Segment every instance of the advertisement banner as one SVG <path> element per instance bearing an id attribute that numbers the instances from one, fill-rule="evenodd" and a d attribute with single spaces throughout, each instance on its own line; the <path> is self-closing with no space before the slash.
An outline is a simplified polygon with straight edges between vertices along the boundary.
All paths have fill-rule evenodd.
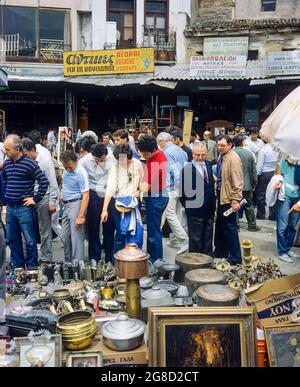
<path id="1" fill-rule="evenodd" d="M 300 50 L 293 51 L 271 52 L 269 52 L 268 57 L 268 76 L 279 75 L 291 75 L 295 74 L 299 75 L 300 71 Z"/>
<path id="2" fill-rule="evenodd" d="M 65 52 L 63 58 L 64 66 L 64 76 L 95 75 L 124 74 L 135 73 L 150 73 L 154 72 L 154 48 L 137 48 L 133 49 L 109 50 L 95 51 Z"/>
<path id="3" fill-rule="evenodd" d="M 247 56 L 192 56 L 190 63 L 190 76 L 199 78 L 204 79 L 213 78 L 211 79 L 220 78 L 227 78 L 232 77 L 236 78 L 243 77 L 246 75 Z"/>
<path id="4" fill-rule="evenodd" d="M 204 51 L 203 49 L 204 56 L 213 55 L 243 55 L 248 56 L 248 51 L 249 37 L 210 37 L 208 38 L 204 38 Z"/>

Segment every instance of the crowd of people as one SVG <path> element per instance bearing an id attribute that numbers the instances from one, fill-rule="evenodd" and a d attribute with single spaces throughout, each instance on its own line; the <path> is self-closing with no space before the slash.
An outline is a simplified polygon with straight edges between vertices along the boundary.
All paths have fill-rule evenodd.
<path id="1" fill-rule="evenodd" d="M 278 258 L 291 264 L 297 256 L 292 249 L 296 237 L 300 206 L 299 165 L 294 165 L 285 160 L 267 143 L 258 138 L 258 129 L 252 128 L 247 136 L 246 129 L 239 127 L 221 128 L 213 140 L 211 131 L 204 131 L 203 140 L 192 130 L 189 147 L 183 141 L 183 131 L 174 125 L 154 137 L 142 133 L 136 143 L 126 130 L 120 129 L 113 133 L 104 132 L 100 142 L 95 132 L 87 131 L 64 151 L 56 161 L 57 135 L 55 129 L 49 132 L 46 143 L 42 146 L 40 133 L 32 131 L 22 137 L 10 134 L 0 146 L 0 173 L 1 204 L 6 206 L 5 235 L 2 221 L 0 227 L 0 290 L 4 281 L 6 244 L 10 250 L 10 264 L 13 269 L 21 267 L 31 269 L 38 266 L 39 261 L 53 261 L 52 239 L 54 231 L 63 244 L 65 260 L 71 262 L 84 260 L 84 240 L 88 240 L 88 258 L 97 262 L 105 256 L 106 261 L 114 262 L 114 254 L 130 243 L 135 243 L 142 249 L 145 227 L 147 232 L 147 251 L 152 262 L 163 258 L 163 226 L 167 223 L 170 229 L 169 244 L 177 249 L 177 254 L 189 251 L 227 259 L 232 264 L 240 264 L 242 260 L 239 238 L 239 219 L 245 211 L 249 231 L 260 231 L 255 219 L 276 219 Z M 243 198 L 247 202 L 241 209 L 240 203 Z M 145 208 L 145 216 L 141 216 L 141 208 Z M 40 242 L 40 257 L 37 246 Z"/>

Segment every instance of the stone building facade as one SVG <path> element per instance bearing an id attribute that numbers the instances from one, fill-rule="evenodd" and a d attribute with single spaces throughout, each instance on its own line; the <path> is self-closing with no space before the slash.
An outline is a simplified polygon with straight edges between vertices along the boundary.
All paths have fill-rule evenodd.
<path id="1" fill-rule="evenodd" d="M 186 62 L 187 64 L 191 55 L 203 53 L 203 43 L 205 37 L 244 36 L 249 36 L 249 59 L 266 59 L 268 52 L 272 51 L 291 50 L 300 48 L 300 0 L 276 0 L 276 10 L 268 12 L 262 10 L 263 0 L 254 0 L 250 1 L 246 0 L 218 0 L 213 2 L 213 6 L 209 7 L 209 1 L 203 0 L 194 0 L 192 4 L 192 16 L 189 24 L 185 31 L 186 45 Z"/>

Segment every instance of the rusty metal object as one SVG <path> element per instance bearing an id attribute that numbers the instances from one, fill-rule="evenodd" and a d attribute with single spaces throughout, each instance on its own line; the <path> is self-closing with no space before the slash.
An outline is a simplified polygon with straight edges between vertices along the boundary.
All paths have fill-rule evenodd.
<path id="1" fill-rule="evenodd" d="M 194 296 L 196 299 L 198 306 L 237 306 L 239 302 L 239 292 L 233 289 L 223 285 L 215 284 L 207 285 L 202 286 L 195 291 Z"/>
<path id="2" fill-rule="evenodd" d="M 188 287 L 190 294 L 194 294 L 192 293 L 201 286 L 209 284 L 225 284 L 226 282 L 226 278 L 225 274 L 217 270 L 211 269 L 199 269 L 195 270 L 192 270 L 185 274 L 185 281 Z"/>
<path id="3" fill-rule="evenodd" d="M 212 268 L 213 262 L 213 258 L 207 255 L 199 253 L 184 253 L 176 256 L 175 263 L 180 266 L 180 270 L 176 271 L 174 277 L 174 281 L 178 283 L 185 283 L 185 274 L 190 271 L 198 269 Z"/>

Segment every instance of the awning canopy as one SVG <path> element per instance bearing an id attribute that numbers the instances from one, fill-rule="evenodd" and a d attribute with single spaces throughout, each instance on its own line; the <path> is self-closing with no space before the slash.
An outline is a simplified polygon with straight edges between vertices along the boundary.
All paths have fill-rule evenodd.
<path id="1" fill-rule="evenodd" d="M 8 89 L 8 74 L 4 70 L 0 68 L 0 91 L 4 91 Z"/>

